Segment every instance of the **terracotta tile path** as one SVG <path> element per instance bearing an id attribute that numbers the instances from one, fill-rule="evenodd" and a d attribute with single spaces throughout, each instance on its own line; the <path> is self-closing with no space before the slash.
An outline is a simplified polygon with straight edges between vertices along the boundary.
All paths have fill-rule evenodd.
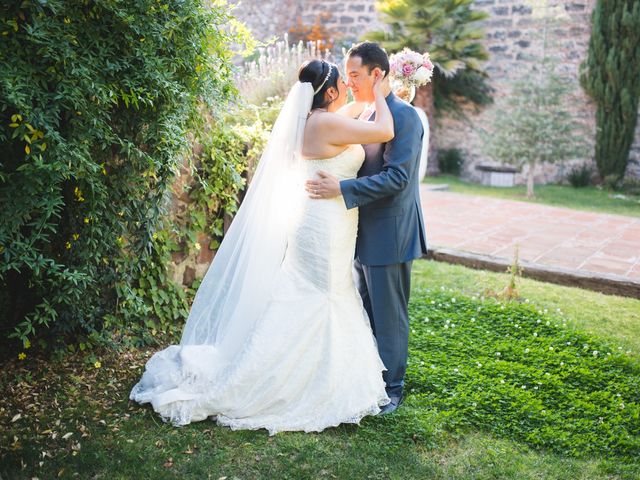
<path id="1" fill-rule="evenodd" d="M 514 246 L 519 245 L 520 258 L 531 263 L 586 272 L 614 274 L 636 281 L 640 280 L 640 218 L 581 211 L 523 202 L 429 190 L 422 184 L 421 194 L 428 244 L 432 247 L 447 248 L 509 259 L 513 258 Z"/>

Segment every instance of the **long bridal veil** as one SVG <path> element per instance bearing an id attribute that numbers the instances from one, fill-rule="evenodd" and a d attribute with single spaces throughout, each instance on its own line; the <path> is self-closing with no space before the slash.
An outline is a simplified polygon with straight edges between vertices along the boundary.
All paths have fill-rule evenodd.
<path id="1" fill-rule="evenodd" d="M 287 232 L 294 221 L 297 207 L 303 194 L 300 157 L 305 123 L 312 104 L 313 88 L 310 83 L 296 82 L 288 94 L 244 199 L 207 272 L 196 294 L 179 345 L 202 345 L 215 346 L 217 352 L 225 356 L 244 346 L 247 335 L 251 332 L 269 300 L 271 285 L 282 261 L 287 247 Z"/>

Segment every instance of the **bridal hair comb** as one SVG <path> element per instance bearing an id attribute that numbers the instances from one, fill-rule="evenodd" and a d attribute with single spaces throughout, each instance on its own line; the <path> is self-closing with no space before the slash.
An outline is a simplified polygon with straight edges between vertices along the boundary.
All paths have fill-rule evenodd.
<path id="1" fill-rule="evenodd" d="M 329 70 L 323 81 L 319 87 L 314 91 L 314 95 L 315 95 L 321 90 L 328 80 L 332 72 L 332 70 L 333 66 L 329 63 Z M 323 63 L 325 63 L 324 60 Z"/>

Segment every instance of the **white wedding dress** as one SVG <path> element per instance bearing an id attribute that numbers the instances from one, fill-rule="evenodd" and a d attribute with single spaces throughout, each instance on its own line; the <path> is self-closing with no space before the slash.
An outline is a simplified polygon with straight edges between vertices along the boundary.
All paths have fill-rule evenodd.
<path id="1" fill-rule="evenodd" d="M 266 305 L 258 314 L 257 320 L 238 348 L 227 348 L 224 341 L 211 345 L 173 345 L 155 354 L 148 362 L 141 380 L 132 390 L 130 398 L 141 403 L 150 402 L 156 412 L 176 426 L 211 417 L 233 429 L 267 429 L 271 435 L 281 431 L 318 431 L 343 423 L 357 423 L 366 415 L 379 413 L 381 406 L 389 402 L 382 377 L 383 366 L 370 325 L 354 282 L 352 271 L 358 220 L 358 209 L 347 210 L 341 196 L 330 200 L 312 200 L 301 195 L 295 220 L 287 231 L 287 248 L 274 279 L 269 284 Z M 324 159 L 301 159 L 302 169 L 306 178 L 312 178 L 317 170 L 323 170 L 341 179 L 354 178 L 364 159 L 364 150 L 361 145 L 352 145 L 335 157 Z M 242 302 L 252 302 L 253 291 L 245 291 Z"/>

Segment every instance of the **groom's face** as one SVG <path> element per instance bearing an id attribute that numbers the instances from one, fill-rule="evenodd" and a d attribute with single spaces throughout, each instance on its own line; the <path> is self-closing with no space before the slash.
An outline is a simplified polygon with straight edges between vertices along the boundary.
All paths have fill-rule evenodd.
<path id="1" fill-rule="evenodd" d="M 374 101 L 373 86 L 376 72 L 380 68 L 374 68 L 370 73 L 368 67 L 362 64 L 362 59 L 358 56 L 349 56 L 346 60 L 346 72 L 348 81 L 347 85 L 351 90 L 353 97 L 356 102 L 365 102 L 370 103 Z"/>

